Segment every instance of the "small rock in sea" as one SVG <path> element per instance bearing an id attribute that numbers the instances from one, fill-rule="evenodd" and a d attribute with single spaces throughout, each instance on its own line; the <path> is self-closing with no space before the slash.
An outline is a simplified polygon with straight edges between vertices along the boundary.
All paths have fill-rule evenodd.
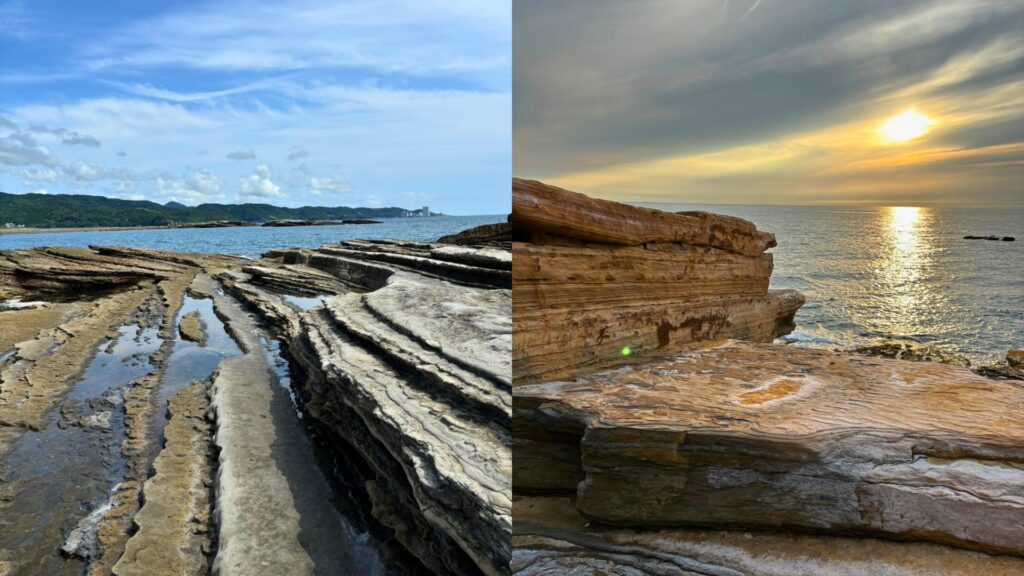
<path id="1" fill-rule="evenodd" d="M 970 361 L 965 357 L 943 351 L 937 348 L 921 344 L 909 342 L 883 342 L 881 343 L 858 347 L 854 351 L 859 354 L 904 360 L 934 362 L 959 366 L 966 368 L 970 367 Z"/>
<path id="2" fill-rule="evenodd" d="M 1024 368 L 1024 349 L 1012 349 L 1007 352 L 1006 361 L 1009 366 L 1016 368 Z"/>
<path id="3" fill-rule="evenodd" d="M 967 235 L 962 237 L 963 239 L 972 240 L 1007 241 L 1015 241 L 1015 237 L 1009 236 L 1000 237 L 995 235 L 983 236 Z"/>

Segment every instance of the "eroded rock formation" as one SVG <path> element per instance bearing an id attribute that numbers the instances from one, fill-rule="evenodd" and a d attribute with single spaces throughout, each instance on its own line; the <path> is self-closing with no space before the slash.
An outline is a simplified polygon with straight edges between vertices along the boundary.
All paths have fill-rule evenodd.
<path id="1" fill-rule="evenodd" d="M 255 573 L 322 574 L 383 573 L 504 574 L 511 556 L 511 254 L 497 243 L 485 246 L 351 240 L 313 250 L 279 250 L 258 260 L 120 248 L 44 249 L 0 253 L 0 298 L 11 303 L 0 308 L 0 497 L 0 573 L 18 573 L 29 565 L 55 573 L 75 564 L 56 553 L 84 559 L 89 574 Z M 61 465 L 55 473 L 37 469 L 20 440 L 30 431 L 55 444 L 70 438 L 89 470 Z M 69 483 L 87 475 L 89 489 L 59 495 L 63 474 Z M 42 527 L 28 520 L 41 507 L 54 519 Z M 55 479 L 52 494 L 35 489 L 44 473 Z M 66 457 L 49 452 L 39 463 Z"/>
<path id="2" fill-rule="evenodd" d="M 517 573 L 784 574 L 970 574 L 980 570 L 1011 575 L 1024 568 L 1024 476 L 1024 391 L 1018 382 L 981 377 L 965 367 L 782 346 L 769 342 L 783 331 L 804 298 L 768 290 L 774 239 L 745 222 L 707 214 L 669 214 L 594 200 L 534 182 L 514 182 L 515 267 L 513 424 L 516 504 L 513 570 Z"/>
<path id="3" fill-rule="evenodd" d="M 898 542 L 883 539 L 827 536 L 786 532 L 753 532 L 684 528 L 659 528 L 639 529 L 600 525 L 579 515 L 570 497 L 517 497 L 515 503 L 514 552 L 511 566 L 513 573 L 523 576 L 568 574 L 581 575 L 629 575 L 672 576 L 687 575 L 828 576 L 974 576 L 1015 576 L 1024 572 L 1024 559 L 1008 556 L 997 556 L 924 542 Z"/>
<path id="4" fill-rule="evenodd" d="M 1010 382 L 984 378 L 960 367 L 879 359 L 817 350 L 731 342 L 699 348 L 669 359 L 602 372 L 570 382 L 553 382 L 516 388 L 516 417 L 535 431 L 530 446 L 517 451 L 517 488 L 575 490 L 581 514 L 604 523 L 638 526 L 697 525 L 724 527 L 797 528 L 824 532 L 863 533 L 940 542 L 998 553 L 1024 555 L 1024 436 L 1024 390 Z M 545 445 L 545 431 L 552 431 L 552 446 L 562 446 L 569 426 L 574 426 L 579 449 L 579 486 L 556 485 L 543 462 L 557 449 Z"/>
<path id="5" fill-rule="evenodd" d="M 775 245 L 774 236 L 741 219 L 705 213 L 670 213 L 599 200 L 534 181 L 514 179 L 512 223 L 517 241 L 513 243 L 514 275 L 514 325 L 513 363 L 517 384 L 566 374 L 583 367 L 598 367 L 615 363 L 623 356 L 668 355 L 690 343 L 715 338 L 733 337 L 766 342 L 789 332 L 795 311 L 805 302 L 796 291 L 769 291 L 768 284 L 772 269 L 772 254 L 764 252 Z"/>
<path id="6" fill-rule="evenodd" d="M 365 471 L 361 488 L 373 505 L 374 517 L 430 569 L 440 573 L 505 573 L 510 556 L 511 504 L 510 394 L 511 296 L 509 289 L 511 258 L 500 250 L 461 248 L 403 242 L 350 241 L 316 250 L 276 251 L 252 267 L 220 275 L 226 291 L 244 301 L 280 330 L 293 358 L 308 378 L 298 386 L 310 414 Z M 308 310 L 273 293 L 291 285 L 294 274 L 317 279 L 323 274 L 334 280 L 324 284 L 323 298 Z"/>

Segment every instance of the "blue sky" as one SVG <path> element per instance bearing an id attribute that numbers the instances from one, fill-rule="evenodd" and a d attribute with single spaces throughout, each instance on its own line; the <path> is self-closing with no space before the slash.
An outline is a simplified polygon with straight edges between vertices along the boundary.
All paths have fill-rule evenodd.
<path id="1" fill-rule="evenodd" d="M 167 202 L 265 202 L 286 206 L 321 205 L 430 207 L 450 214 L 497 214 L 509 211 L 511 164 L 511 10 L 509 3 L 466 0 L 259 2 L 0 1 L 0 191 L 92 194 Z"/>

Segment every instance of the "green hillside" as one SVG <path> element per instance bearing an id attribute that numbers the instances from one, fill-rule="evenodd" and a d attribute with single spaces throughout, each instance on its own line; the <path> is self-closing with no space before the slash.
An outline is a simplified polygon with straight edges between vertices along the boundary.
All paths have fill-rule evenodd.
<path id="1" fill-rule="evenodd" d="M 8 194 L 0 192 L 0 226 L 9 223 L 38 228 L 120 226 L 153 226 L 226 220 L 236 220 L 248 222 L 261 222 L 278 219 L 333 220 L 356 218 L 400 217 L 406 215 L 407 210 L 396 207 L 381 208 L 315 207 L 286 208 L 265 204 L 206 204 L 190 207 L 174 202 L 163 205 L 148 201 L 125 200 L 89 195 Z"/>

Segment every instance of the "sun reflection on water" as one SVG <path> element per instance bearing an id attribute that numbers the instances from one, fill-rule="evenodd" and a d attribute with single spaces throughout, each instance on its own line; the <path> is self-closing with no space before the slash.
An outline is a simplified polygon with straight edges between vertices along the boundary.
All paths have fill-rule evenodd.
<path id="1" fill-rule="evenodd" d="M 880 293 L 886 295 L 880 303 L 879 318 L 881 332 L 896 336 L 910 336 L 918 334 L 925 328 L 923 320 L 935 311 L 935 294 L 930 293 L 929 284 L 923 281 L 932 268 L 931 215 L 929 209 L 916 207 L 888 207 L 884 213 L 883 234 L 888 245 L 888 250 L 883 250 L 877 272 L 876 282 Z"/>

